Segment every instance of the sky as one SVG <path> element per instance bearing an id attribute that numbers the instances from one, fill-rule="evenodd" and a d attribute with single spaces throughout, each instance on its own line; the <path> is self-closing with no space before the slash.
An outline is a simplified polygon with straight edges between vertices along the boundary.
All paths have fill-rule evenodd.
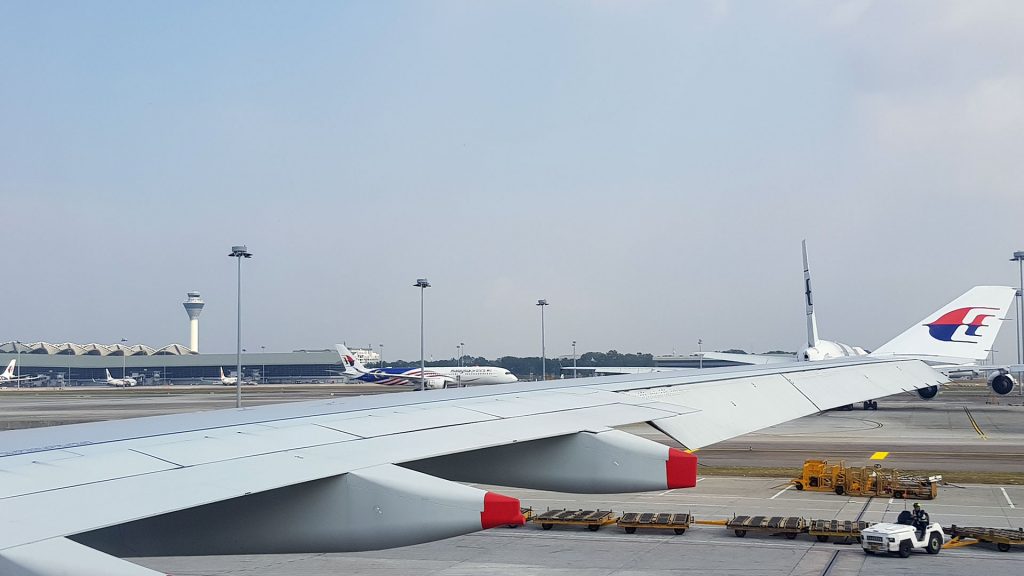
<path id="1" fill-rule="evenodd" d="M 454 356 L 459 342 L 473 356 L 539 355 L 541 334 L 538 300 L 544 297 L 547 355 L 587 351 L 683 353 L 697 349 L 796 350 L 805 339 L 800 240 L 808 239 L 821 337 L 873 349 L 976 284 L 1017 285 L 1013 251 L 1024 249 L 1024 59 L 1024 3 L 1013 1 L 709 1 L 269 2 L 0 2 L 0 202 L 4 277 L 0 341 L 188 343 L 185 292 L 198 289 L 207 303 L 200 321 L 200 350 L 225 353 L 235 349 L 236 261 L 227 257 L 231 245 L 246 244 L 255 257 L 242 263 L 243 347 L 270 351 L 384 344 L 385 359 L 419 357 L 420 277 L 430 279 L 424 302 L 426 355 L 438 359 Z M 1015 329 L 1007 324 L 997 344 L 996 360 L 1014 357 Z"/>

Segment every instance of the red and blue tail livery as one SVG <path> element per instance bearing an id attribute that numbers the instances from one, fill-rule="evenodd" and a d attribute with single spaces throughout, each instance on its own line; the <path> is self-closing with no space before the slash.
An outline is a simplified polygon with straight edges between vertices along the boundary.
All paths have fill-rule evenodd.
<path id="1" fill-rule="evenodd" d="M 873 352 L 874 356 L 893 355 L 929 358 L 931 362 L 939 364 L 970 364 L 986 359 L 992 350 L 995 339 L 1004 320 L 1016 292 L 1015 288 L 1000 286 L 977 286 L 931 314 Z"/>
<path id="2" fill-rule="evenodd" d="M 947 312 L 933 322 L 925 324 L 929 329 L 929 334 L 934 338 L 941 341 L 975 343 L 979 342 L 983 334 L 979 334 L 978 329 L 990 326 L 985 323 L 986 319 L 996 317 L 993 312 L 998 312 L 999 308 L 989 307 L 964 307 Z M 962 336 L 969 339 L 955 339 L 957 332 L 962 327 L 967 327 Z"/>

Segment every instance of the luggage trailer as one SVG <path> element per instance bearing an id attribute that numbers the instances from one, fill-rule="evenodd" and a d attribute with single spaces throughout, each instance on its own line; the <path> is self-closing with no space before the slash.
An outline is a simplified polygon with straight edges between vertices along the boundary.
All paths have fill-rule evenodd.
<path id="1" fill-rule="evenodd" d="M 597 531 L 603 526 L 615 523 L 618 519 L 611 510 L 575 510 L 557 509 L 555 510 L 548 510 L 538 515 L 534 515 L 531 521 L 536 524 L 540 524 L 542 529 L 547 530 L 553 529 L 554 525 L 585 526 L 591 531 Z"/>
<path id="2" fill-rule="evenodd" d="M 999 551 L 1004 552 L 1009 551 L 1012 546 L 1024 546 L 1024 529 L 1020 528 L 1016 530 L 979 527 L 960 527 L 953 525 L 949 530 L 953 543 L 964 545 L 969 543 L 962 541 L 966 538 L 973 539 L 979 542 L 994 543 Z"/>
<path id="3" fill-rule="evenodd" d="M 616 524 L 629 534 L 634 534 L 638 529 L 660 529 L 673 530 L 676 535 L 683 535 L 693 519 L 689 513 L 650 513 L 626 512 L 617 520 Z"/>

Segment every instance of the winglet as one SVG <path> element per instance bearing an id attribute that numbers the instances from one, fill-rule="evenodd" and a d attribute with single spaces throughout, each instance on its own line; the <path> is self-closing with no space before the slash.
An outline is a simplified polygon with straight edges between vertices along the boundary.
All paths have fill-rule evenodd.
<path id="1" fill-rule="evenodd" d="M 813 305 L 811 282 L 807 252 L 806 240 L 802 240 L 802 245 L 804 276 L 805 300 L 807 323 L 807 337 L 808 347 L 812 348 L 818 345 L 818 332 Z"/>
<path id="2" fill-rule="evenodd" d="M 874 356 L 898 355 L 903 356 L 932 357 L 937 361 L 963 364 L 975 362 L 987 358 L 1016 292 L 1015 288 L 998 286 L 977 286 L 917 323 L 873 352 Z"/>

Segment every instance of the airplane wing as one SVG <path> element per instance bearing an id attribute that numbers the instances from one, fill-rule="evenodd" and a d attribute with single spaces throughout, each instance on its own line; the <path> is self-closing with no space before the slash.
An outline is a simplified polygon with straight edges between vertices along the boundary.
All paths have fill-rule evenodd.
<path id="1" fill-rule="evenodd" d="M 613 428 L 647 421 L 688 448 L 694 449 L 829 408 L 940 384 L 947 379 L 917 359 L 866 357 L 809 363 L 710 369 L 697 374 L 675 372 L 410 392 L 2 432 L 0 440 L 0 573 L 43 576 L 59 574 L 155 574 L 120 558 L 138 556 L 355 551 L 400 546 L 450 537 L 490 527 L 522 522 L 518 500 L 459 483 L 470 482 L 582 493 L 629 492 L 695 486 L 696 456 Z"/>

